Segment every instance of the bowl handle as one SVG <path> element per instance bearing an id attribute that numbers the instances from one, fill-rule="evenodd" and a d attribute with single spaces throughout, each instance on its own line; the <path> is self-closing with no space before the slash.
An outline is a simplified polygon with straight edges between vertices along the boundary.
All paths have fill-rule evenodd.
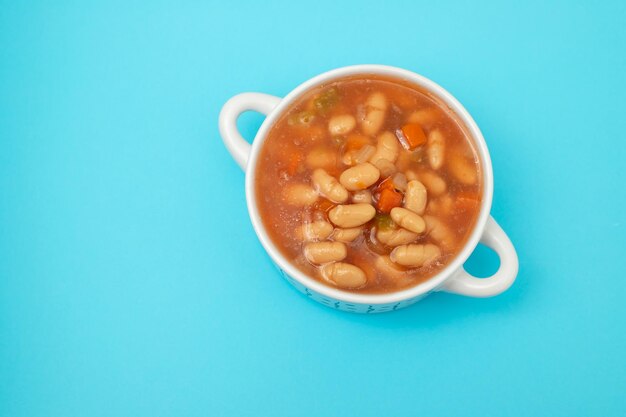
<path id="1" fill-rule="evenodd" d="M 510 240 L 506 234 L 493 218 L 491 215 L 488 219 L 482 236 L 480 242 L 493 249 L 498 255 L 500 259 L 500 266 L 497 272 L 489 278 L 477 278 L 471 275 L 462 267 L 458 271 L 453 274 L 451 278 L 445 281 L 441 289 L 443 291 L 474 297 L 488 297 L 497 295 L 508 289 L 512 285 L 516 278 L 519 266 L 517 254 Z"/>
<path id="2" fill-rule="evenodd" d="M 243 113 L 251 110 L 267 115 L 278 105 L 281 100 L 279 97 L 260 93 L 243 93 L 235 96 L 228 100 L 223 106 L 219 116 L 219 128 L 222 139 L 225 145 L 235 161 L 245 171 L 251 147 L 251 145 L 243 138 L 238 130 L 236 123 L 238 118 Z"/>

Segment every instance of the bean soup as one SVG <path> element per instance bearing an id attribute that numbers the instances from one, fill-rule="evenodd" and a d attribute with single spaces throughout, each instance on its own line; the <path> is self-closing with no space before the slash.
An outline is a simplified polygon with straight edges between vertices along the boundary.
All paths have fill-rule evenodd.
<path id="1" fill-rule="evenodd" d="M 388 293 L 416 285 L 435 275 L 454 259 L 467 240 L 478 217 L 482 195 L 482 173 L 474 143 L 458 116 L 437 97 L 417 86 L 398 79 L 373 76 L 340 78 L 306 92 L 272 126 L 261 151 L 257 166 L 255 190 L 262 221 L 271 239 L 285 257 L 306 274 L 328 285 L 358 293 Z"/>

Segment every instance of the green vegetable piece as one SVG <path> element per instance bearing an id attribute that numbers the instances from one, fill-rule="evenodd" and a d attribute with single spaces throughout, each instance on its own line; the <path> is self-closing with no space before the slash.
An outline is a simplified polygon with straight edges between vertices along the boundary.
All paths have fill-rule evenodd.
<path id="1" fill-rule="evenodd" d="M 376 227 L 380 230 L 388 230 L 395 229 L 396 225 L 389 214 L 384 214 L 380 213 L 375 216 L 375 223 Z"/>
<path id="2" fill-rule="evenodd" d="M 292 126 L 295 125 L 304 125 L 308 126 L 314 121 L 315 115 L 311 112 L 306 110 L 292 115 L 288 119 L 288 124 Z"/>
<path id="3" fill-rule="evenodd" d="M 339 95 L 338 91 L 335 87 L 331 87 L 318 95 L 314 100 L 313 104 L 315 109 L 321 114 L 325 114 L 337 103 L 339 99 Z"/>

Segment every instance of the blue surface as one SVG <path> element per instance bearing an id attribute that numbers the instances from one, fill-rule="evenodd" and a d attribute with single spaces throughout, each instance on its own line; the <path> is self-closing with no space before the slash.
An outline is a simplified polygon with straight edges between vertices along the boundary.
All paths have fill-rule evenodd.
<path id="1" fill-rule="evenodd" d="M 8 416 L 372 416 L 414 414 L 433 416 L 626 416 L 626 262 L 624 161 L 626 157 L 626 7 L 624 2 L 525 2 L 509 6 L 489 2 L 367 4 L 363 2 L 284 2 L 267 5 L 190 2 L 1 2 L 0 11 L 0 416 Z M 305 79 L 329 69 L 354 63 L 382 63 L 411 69 L 437 81 L 459 98 L 482 128 L 492 153 L 496 181 L 493 214 L 516 244 L 521 263 L 518 281 L 506 294 L 493 299 L 473 299 L 439 293 L 408 309 L 380 316 L 350 316 L 307 301 L 279 277 L 254 235 L 244 204 L 244 177 L 219 140 L 216 122 L 221 105 L 233 94 L 254 90 L 282 96 Z M 473 272 L 488 274 L 497 263 L 487 250 L 482 250 L 470 261 Z M 250 138 L 263 119 L 246 115 L 239 124 Z"/>

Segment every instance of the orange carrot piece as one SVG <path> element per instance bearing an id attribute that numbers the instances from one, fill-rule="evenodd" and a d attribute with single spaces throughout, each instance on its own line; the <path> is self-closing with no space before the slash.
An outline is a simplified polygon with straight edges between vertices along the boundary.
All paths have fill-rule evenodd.
<path id="1" fill-rule="evenodd" d="M 394 189 L 390 188 L 385 188 L 380 191 L 380 194 L 376 203 L 376 207 L 379 212 L 385 213 L 389 213 L 394 207 L 398 207 L 402 205 L 403 195 L 399 192 Z"/>
<path id="2" fill-rule="evenodd" d="M 379 184 L 374 192 L 375 205 L 379 212 L 384 213 L 389 213 L 392 208 L 401 206 L 404 197 L 402 192 L 398 190 L 393 182 L 392 177 L 388 177 Z"/>
<path id="3" fill-rule="evenodd" d="M 419 146 L 425 144 L 427 140 L 426 136 L 420 124 L 418 123 L 408 123 L 403 126 L 401 130 L 402 136 L 405 140 L 401 141 L 405 148 L 412 150 Z"/>

